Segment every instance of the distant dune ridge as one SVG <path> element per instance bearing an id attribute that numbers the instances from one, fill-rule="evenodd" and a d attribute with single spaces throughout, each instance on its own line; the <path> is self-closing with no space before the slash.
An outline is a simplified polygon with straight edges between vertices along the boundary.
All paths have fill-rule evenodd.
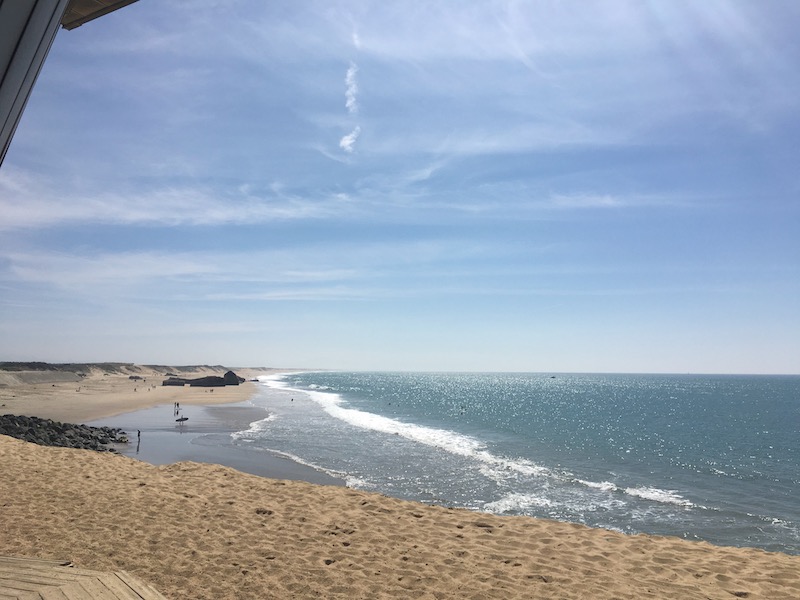
<path id="1" fill-rule="evenodd" d="M 124 456 L 73 449 L 40 446 L 0 435 L 0 524 L 0 554 L 70 560 L 87 569 L 128 571 L 154 585 L 169 599 L 222 600 L 308 598 L 552 599 L 637 599 L 644 598 L 789 600 L 800 598 L 800 557 L 644 535 L 631 536 L 577 525 L 524 517 L 506 517 L 413 503 L 353 489 L 255 477 L 218 465 L 187 462 L 157 467 Z M 246 400 L 254 391 L 252 382 L 210 390 L 159 385 L 166 375 L 223 376 L 225 367 L 161 368 L 109 363 L 110 367 L 83 364 L 81 370 L 27 368 L 8 371 L 0 365 L 0 412 L 25 413 L 71 422 L 173 402 L 204 404 Z M 236 370 L 249 378 L 270 369 Z"/>
<path id="2" fill-rule="evenodd" d="M 229 369 L 222 366 L 186 366 L 180 367 L 156 365 L 138 365 L 130 363 L 56 363 L 34 362 L 0 362 L 0 387 L 17 385 L 72 382 L 77 382 L 87 377 L 96 376 L 157 377 L 177 377 L 176 373 L 189 374 L 198 374 L 210 372 L 223 372 Z"/>
<path id="3" fill-rule="evenodd" d="M 253 392 L 253 386 L 244 379 L 279 371 L 271 368 L 245 368 L 214 365 L 172 366 L 109 362 L 99 363 L 71 363 L 55 364 L 36 362 L 1 362 L 0 367 L 0 414 L 7 413 L 42 417 L 64 422 L 78 423 L 107 417 L 143 408 L 176 402 L 187 404 L 217 404 L 247 400 Z M 228 378 L 235 377 L 241 385 L 227 385 L 216 387 L 214 394 L 207 394 L 203 387 L 161 386 L 169 377 L 190 380 L 209 378 L 224 380 L 228 371 L 235 372 Z"/>
<path id="4" fill-rule="evenodd" d="M 0 362 L 0 385 L 9 377 L 9 381 L 15 380 L 21 383 L 41 383 L 53 381 L 61 381 L 76 380 L 94 374 L 98 374 L 107 376 L 114 375 L 138 376 L 147 375 L 154 376 L 177 377 L 177 373 L 186 374 L 194 374 L 210 372 L 224 372 L 230 368 L 220 365 L 192 365 L 186 366 L 142 365 L 118 362 L 84 363 L 7 362 Z"/>

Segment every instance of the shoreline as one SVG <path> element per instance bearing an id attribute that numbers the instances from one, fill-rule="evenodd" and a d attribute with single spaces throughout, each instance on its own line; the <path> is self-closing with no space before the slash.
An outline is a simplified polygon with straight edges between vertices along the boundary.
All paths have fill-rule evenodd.
<path id="1" fill-rule="evenodd" d="M 304 481 L 322 485 L 344 486 L 344 481 L 293 459 L 273 452 L 256 452 L 233 446 L 229 434 L 248 428 L 250 423 L 266 416 L 263 410 L 247 404 L 259 391 L 258 384 L 251 381 L 252 377 L 297 371 L 297 369 L 249 368 L 236 370 L 246 381 L 236 386 L 212 387 L 162 386 L 161 382 L 172 372 L 191 378 L 223 374 L 226 368 L 191 367 L 170 367 L 156 368 L 139 365 L 125 365 L 110 372 L 98 366 L 89 365 L 82 377 L 74 372 L 51 370 L 29 371 L 0 371 L 0 413 L 30 416 L 66 423 L 118 427 L 128 433 L 129 443 L 115 448 L 121 454 L 156 466 L 188 461 L 231 467 L 245 473 L 267 478 Z M 176 429 L 174 419 L 170 418 L 171 408 L 177 402 L 182 408 L 182 413 L 191 415 L 185 426 Z M 137 430 L 144 432 L 144 446 L 137 442 Z"/>
<path id="2" fill-rule="evenodd" d="M 230 434 L 248 429 L 251 423 L 268 417 L 268 413 L 250 402 L 258 390 L 254 388 L 247 401 L 221 404 L 199 404 L 181 405 L 181 415 L 187 417 L 187 422 L 176 424 L 172 405 L 160 405 L 89 422 L 90 426 L 104 426 L 121 429 L 128 433 L 129 443 L 116 448 L 121 455 L 157 466 L 186 462 L 197 462 L 233 468 L 241 472 L 271 479 L 296 480 L 322 485 L 345 486 L 344 480 L 275 452 L 248 448 L 234 443 Z"/>

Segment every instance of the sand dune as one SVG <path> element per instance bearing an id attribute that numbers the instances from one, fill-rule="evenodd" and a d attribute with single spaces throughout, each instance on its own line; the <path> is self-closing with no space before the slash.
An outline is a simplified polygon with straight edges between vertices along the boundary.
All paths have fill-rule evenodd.
<path id="1" fill-rule="evenodd" d="M 213 404 L 245 401 L 255 392 L 250 381 L 242 385 L 216 388 L 162 387 L 161 383 L 166 378 L 164 369 L 159 370 L 137 365 L 133 365 L 111 372 L 96 368 L 87 370 L 83 378 L 72 372 L 46 371 L 0 371 L 0 414 L 8 413 L 42 417 L 65 422 L 86 422 L 158 405 L 169 405 L 176 401 L 185 404 Z M 226 369 L 194 368 L 188 371 L 180 370 L 181 376 L 198 377 L 209 375 L 223 375 Z M 240 370 L 239 374 L 247 378 L 257 374 L 265 374 L 274 370 L 262 369 L 257 371 Z M 142 379 L 130 380 L 131 374 Z"/>
<path id="2" fill-rule="evenodd" d="M 0 497 L 0 554 L 72 559 L 81 567 L 105 570 L 124 569 L 152 583 L 169 598 L 207 599 L 332 598 L 643 598 L 726 599 L 733 598 L 800 599 L 800 557 L 647 536 L 630 536 L 574 525 L 522 517 L 501 517 L 413 503 L 344 488 L 258 478 L 220 466 L 184 463 L 159 468 L 124 457 L 77 450 L 42 447 L 0 436 L 0 469 L 3 475 Z"/>

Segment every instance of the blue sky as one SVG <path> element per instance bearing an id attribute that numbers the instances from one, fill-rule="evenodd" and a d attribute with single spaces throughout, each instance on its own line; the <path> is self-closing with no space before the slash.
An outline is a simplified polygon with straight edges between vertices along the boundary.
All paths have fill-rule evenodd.
<path id="1" fill-rule="evenodd" d="M 800 3 L 777 1 L 529 1 L 445 2 L 145 0 L 57 37 L 0 172 L 0 360 L 94 361 L 361 369 L 762 373 L 800 373 L 800 37 Z"/>

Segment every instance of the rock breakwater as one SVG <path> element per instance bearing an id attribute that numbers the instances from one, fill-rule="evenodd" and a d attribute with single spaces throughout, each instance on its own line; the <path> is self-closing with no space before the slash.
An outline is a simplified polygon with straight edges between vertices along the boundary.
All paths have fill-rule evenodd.
<path id="1" fill-rule="evenodd" d="M 102 427 L 95 427 L 79 424 L 65 423 L 41 418 L 7 414 L 0 416 L 0 434 L 41 445 L 116 452 L 112 444 L 128 443 L 128 439 L 124 431 L 116 428 Z"/>

